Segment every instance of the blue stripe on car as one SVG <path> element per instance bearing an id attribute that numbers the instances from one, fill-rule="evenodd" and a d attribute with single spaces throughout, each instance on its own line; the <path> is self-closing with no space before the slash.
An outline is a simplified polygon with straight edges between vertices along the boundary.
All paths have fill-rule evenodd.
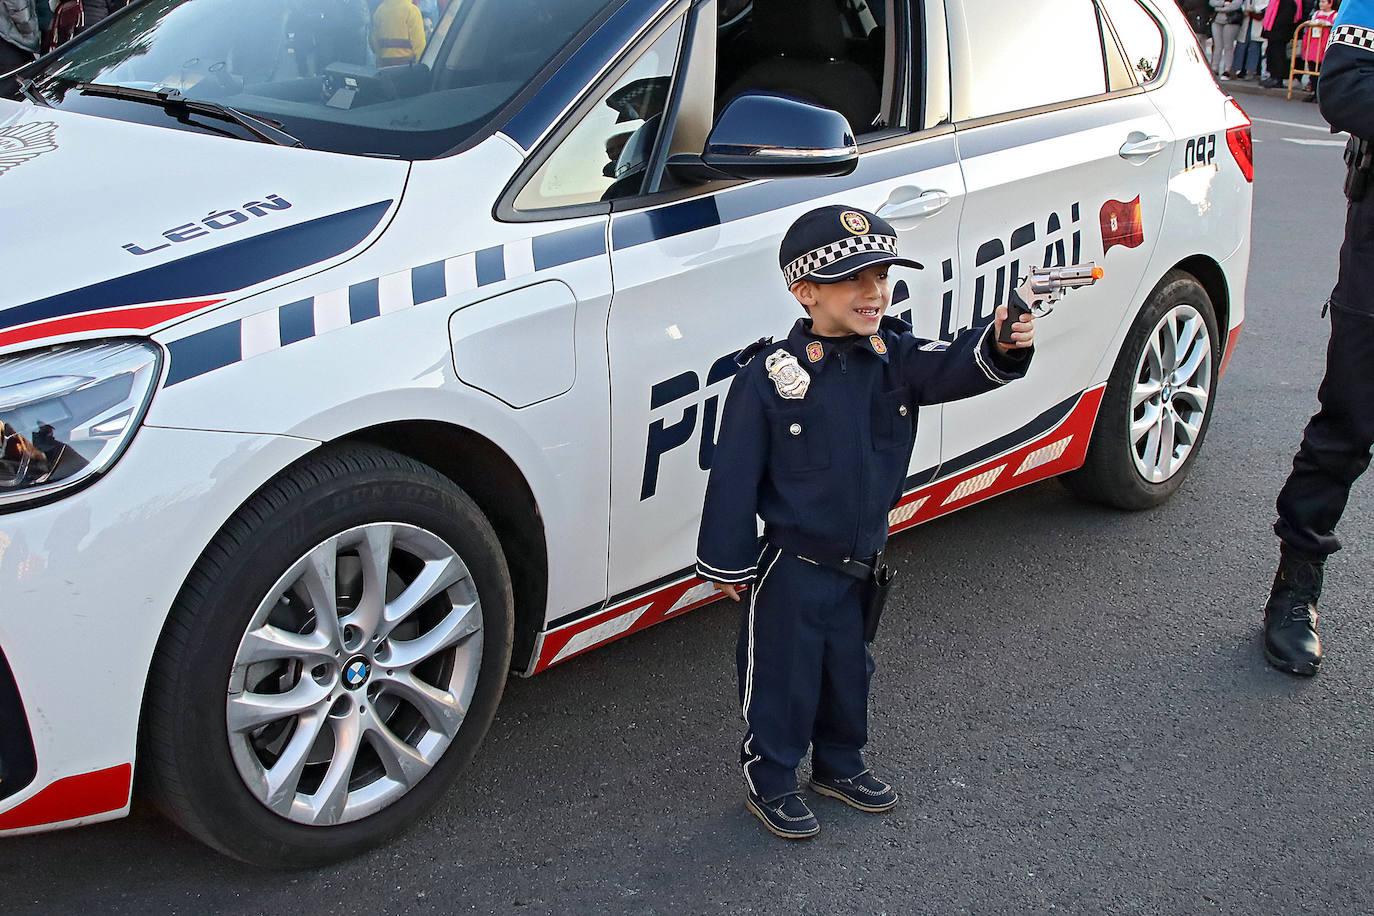
<path id="1" fill-rule="evenodd" d="M 241 361 L 241 323 L 236 321 L 194 334 L 168 344 L 170 364 L 165 385 L 168 386 Z"/>
<path id="2" fill-rule="evenodd" d="M 386 200 L 259 235 L 151 268 L 0 311 L 0 329 L 84 312 L 146 303 L 211 297 L 245 288 L 332 258 L 358 245 L 375 229 L 393 202 Z"/>
<path id="3" fill-rule="evenodd" d="M 604 226 L 599 222 L 534 238 L 531 243 L 535 269 L 541 270 L 584 259 L 604 255 L 606 251 L 606 234 Z"/>
<path id="4" fill-rule="evenodd" d="M 443 298 L 447 295 L 444 262 L 440 261 L 413 268 L 411 272 L 413 302 L 417 305 Z"/>
<path id="5" fill-rule="evenodd" d="M 355 324 L 376 317 L 380 316 L 379 280 L 375 278 L 350 285 L 348 293 L 350 317 L 351 322 Z"/>
<path id="6" fill-rule="evenodd" d="M 499 245 L 476 252 L 475 256 L 477 285 L 483 286 L 502 281 L 506 278 L 503 247 Z"/>
<path id="7" fill-rule="evenodd" d="M 279 329 L 280 341 L 283 346 L 313 337 L 315 333 L 313 299 L 305 299 L 283 306 L 279 311 Z"/>

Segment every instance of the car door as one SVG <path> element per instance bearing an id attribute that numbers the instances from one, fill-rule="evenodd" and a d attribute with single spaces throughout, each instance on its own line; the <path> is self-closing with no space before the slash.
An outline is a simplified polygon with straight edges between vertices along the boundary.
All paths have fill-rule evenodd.
<path id="1" fill-rule="evenodd" d="M 672 592 L 661 608 L 651 601 L 667 585 L 691 581 L 700 511 L 724 399 L 736 368 L 733 356 L 744 346 L 762 337 L 782 338 L 802 312 L 782 280 L 777 253 L 782 234 L 796 217 L 819 205 L 842 203 L 880 212 L 898 228 L 902 251 L 927 265 L 925 270 L 893 269 L 897 314 L 907 313 L 923 337 L 945 337 L 954 323 L 954 248 L 964 192 L 948 112 L 944 11 L 940 4 L 867 4 L 841 0 L 806 0 L 831 4 L 856 60 L 869 50 L 882 56 L 872 72 L 883 103 L 878 126 L 858 130 L 861 152 L 857 171 L 843 178 L 792 178 L 675 188 L 665 203 L 652 198 L 618 202 L 610 226 L 614 291 L 607 333 L 611 378 L 612 448 L 611 540 L 608 590 L 613 602 L 628 602 L 639 617 L 624 625 L 637 627 L 712 596 L 710 585 Z M 704 81 L 714 87 L 749 84 L 749 68 L 733 30 L 740 26 L 739 4 L 704 3 L 692 36 L 686 83 Z M 939 407 L 922 409 L 912 467 L 933 472 L 939 453 Z M 679 122 L 675 127 L 691 138 L 682 148 L 700 151 L 706 130 Z M 696 110 L 714 110 L 697 100 Z"/>
<path id="2" fill-rule="evenodd" d="M 1173 134 L 1129 68 L 1111 29 L 1094 0 L 1023 0 L 1012 17 L 998 0 L 963 0 L 951 5 L 953 102 L 958 150 L 967 190 L 959 236 L 961 288 L 959 324 L 964 327 L 986 322 L 1029 268 L 1094 261 L 1106 272 L 1096 286 L 1069 291 L 1052 315 L 1036 323 L 1036 355 L 1027 379 L 981 397 L 945 406 L 941 475 L 952 473 L 1041 435 L 1064 419 L 1083 393 L 1104 381 L 1095 377 L 1127 316 L 1148 290 L 1140 290 L 1162 220 Z M 1015 484 L 1013 469 L 999 481 L 992 475 L 978 485 L 1003 489 Z"/>

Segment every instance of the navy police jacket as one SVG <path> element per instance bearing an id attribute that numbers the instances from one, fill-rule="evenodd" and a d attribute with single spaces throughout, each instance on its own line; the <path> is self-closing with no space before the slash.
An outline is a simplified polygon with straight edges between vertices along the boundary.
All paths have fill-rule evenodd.
<path id="1" fill-rule="evenodd" d="M 949 344 L 916 338 L 907 323 L 885 316 L 877 335 L 844 343 L 811 336 L 809 319 L 799 319 L 784 342 L 759 341 L 740 353 L 741 367 L 728 392 L 708 482 L 699 536 L 696 570 L 703 579 L 735 585 L 754 579 L 760 554 L 756 516 L 765 522 L 765 540 L 787 552 L 829 560 L 870 557 L 883 547 L 888 533 L 888 514 L 902 494 L 915 434 L 918 406 L 971 397 L 1025 375 L 1031 351 L 1010 357 L 995 353 L 991 325 L 965 331 Z"/>
<path id="2" fill-rule="evenodd" d="M 1318 99 L 1322 113 L 1334 130 L 1345 131 L 1368 142 L 1374 142 L 1374 0 L 1346 0 L 1337 16 L 1319 78 Z M 1365 198 L 1349 203 L 1337 282 L 1330 296 L 1331 306 L 1368 316 L 1374 315 L 1374 194 L 1366 192 Z"/>
<path id="3" fill-rule="evenodd" d="M 1337 16 L 1319 78 L 1318 99 L 1321 113 L 1334 128 L 1374 143 L 1374 0 L 1346 0 Z"/>

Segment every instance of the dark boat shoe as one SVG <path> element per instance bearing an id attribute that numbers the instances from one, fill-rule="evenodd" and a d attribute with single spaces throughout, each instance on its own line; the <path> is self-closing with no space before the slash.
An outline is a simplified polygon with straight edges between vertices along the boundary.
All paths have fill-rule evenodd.
<path id="1" fill-rule="evenodd" d="M 798 793 L 790 793 L 768 801 L 750 792 L 746 800 L 746 809 L 756 815 L 772 833 L 780 837 L 793 840 L 811 838 L 820 832 L 820 826 L 813 813 Z"/>
<path id="2" fill-rule="evenodd" d="M 893 787 L 873 775 L 868 769 L 849 779 L 841 779 L 811 775 L 810 788 L 819 794 L 836 798 L 861 811 L 876 813 L 888 811 L 898 803 L 899 797 Z"/>

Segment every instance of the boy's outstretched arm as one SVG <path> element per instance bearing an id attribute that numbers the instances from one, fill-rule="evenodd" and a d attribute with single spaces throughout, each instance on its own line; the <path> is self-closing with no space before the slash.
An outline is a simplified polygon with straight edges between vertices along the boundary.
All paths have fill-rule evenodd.
<path id="1" fill-rule="evenodd" d="M 986 392 L 1024 376 L 1029 366 L 1033 352 L 1034 322 L 1030 314 L 1013 324 L 1013 344 L 999 346 L 997 339 L 1003 321 L 1007 320 L 1007 305 L 1000 305 L 992 322 L 963 331 L 949 344 L 917 338 L 909 333 L 903 334 L 900 346 L 906 380 L 919 404 L 933 404 L 962 399 Z"/>
<path id="2" fill-rule="evenodd" d="M 757 520 L 758 494 L 766 466 L 769 434 L 767 420 L 749 372 L 742 369 L 734 378 L 726 399 L 705 496 L 697 549 L 696 572 L 702 578 L 717 583 L 733 600 L 739 600 L 735 587 L 750 582 L 756 576 L 759 551 Z"/>

